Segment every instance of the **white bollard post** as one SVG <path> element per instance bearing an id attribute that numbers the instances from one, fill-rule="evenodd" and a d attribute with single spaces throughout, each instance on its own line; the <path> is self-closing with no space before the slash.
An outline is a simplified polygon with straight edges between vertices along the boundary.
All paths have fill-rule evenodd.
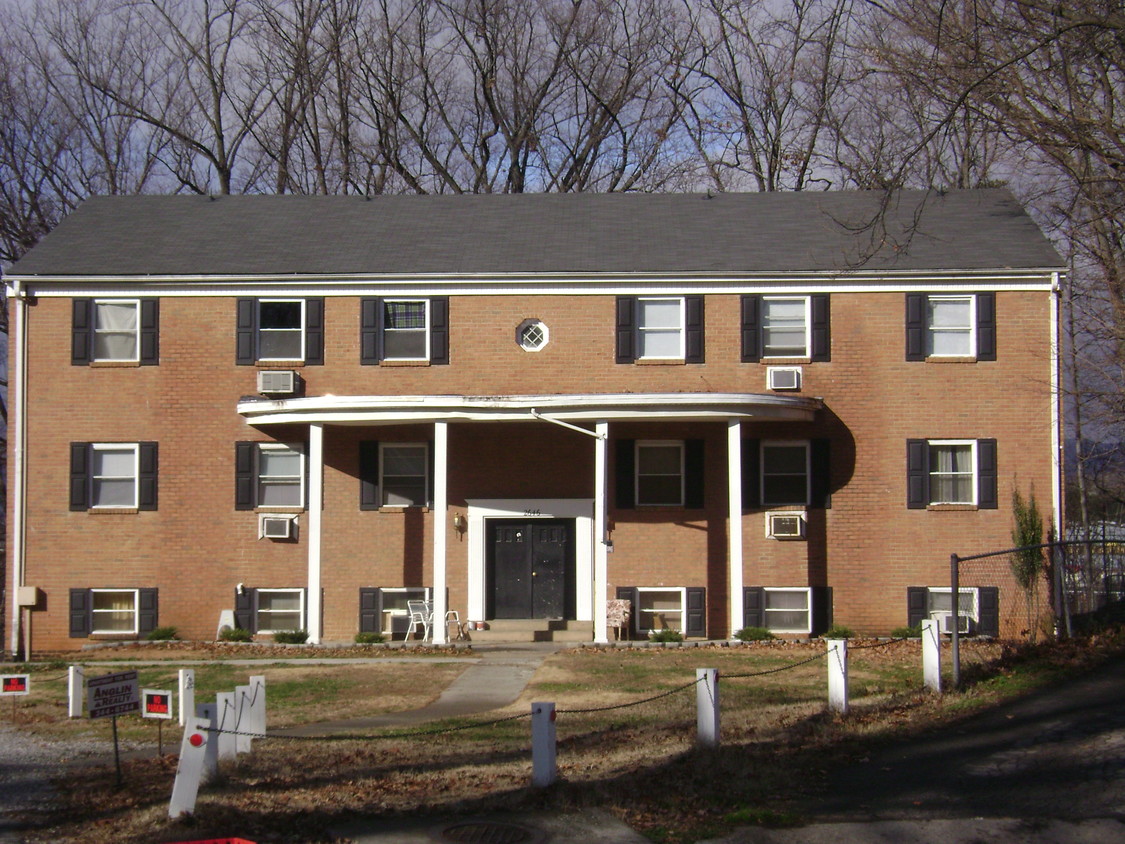
<path id="1" fill-rule="evenodd" d="M 251 690 L 251 716 L 249 732 L 253 733 L 257 736 L 265 737 L 267 728 L 266 715 L 266 679 L 264 675 L 252 675 L 249 679 Z"/>
<path id="2" fill-rule="evenodd" d="M 217 752 L 219 761 L 234 760 L 237 755 L 237 743 L 235 734 L 237 721 L 234 693 L 218 693 L 216 697 L 218 733 L 218 748 Z"/>
<path id="3" fill-rule="evenodd" d="M 193 669 L 180 669 L 178 673 L 179 711 L 179 722 L 182 727 L 186 726 L 187 721 L 195 712 L 195 675 Z"/>
<path id="4" fill-rule="evenodd" d="M 827 648 L 829 709 L 840 714 L 847 714 L 848 708 L 847 639 L 831 639 L 826 641 Z"/>
<path id="5" fill-rule="evenodd" d="M 924 688 L 940 695 L 942 689 L 940 654 L 941 639 L 937 621 L 930 618 L 922 620 L 922 653 Z"/>
<path id="6" fill-rule="evenodd" d="M 252 739 L 250 725 L 252 719 L 251 712 L 251 704 L 252 686 L 248 685 L 235 686 L 234 698 L 235 720 L 235 749 L 238 754 L 250 752 Z"/>
<path id="7" fill-rule="evenodd" d="M 205 718 L 189 717 L 182 739 L 177 770 L 168 811 L 169 818 L 175 819 L 185 814 L 193 814 L 199 787 L 203 779 L 208 749 L 214 745 L 214 736 L 208 732 L 209 720 Z"/>
<path id="8" fill-rule="evenodd" d="M 556 756 L 556 719 L 555 704 L 551 702 L 532 703 L 532 745 L 533 761 L 532 784 L 537 787 L 547 787 L 555 781 L 557 773 Z"/>
<path id="9" fill-rule="evenodd" d="M 204 745 L 205 752 L 201 777 L 202 782 L 207 782 L 218 775 L 218 740 L 219 734 L 213 731 L 218 724 L 217 709 L 216 704 L 198 704 L 196 711 L 197 721 L 203 722 L 201 729 L 206 730 L 207 740 Z"/>
<path id="10" fill-rule="evenodd" d="M 81 666 L 73 665 L 68 667 L 68 718 L 80 718 L 83 714 L 83 706 L 85 698 L 84 675 L 84 670 Z"/>
<path id="11" fill-rule="evenodd" d="M 714 668 L 697 668 L 696 697 L 697 701 L 697 742 L 704 747 L 718 747 L 720 743 L 720 709 L 718 679 L 718 670 Z"/>

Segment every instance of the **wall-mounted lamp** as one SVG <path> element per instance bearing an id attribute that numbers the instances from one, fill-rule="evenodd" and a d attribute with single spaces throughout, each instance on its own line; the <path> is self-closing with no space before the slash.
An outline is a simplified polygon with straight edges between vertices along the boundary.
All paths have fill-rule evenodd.
<path id="1" fill-rule="evenodd" d="M 460 532 L 465 530 L 465 517 L 460 513 L 455 513 L 452 522 L 454 529 Z"/>

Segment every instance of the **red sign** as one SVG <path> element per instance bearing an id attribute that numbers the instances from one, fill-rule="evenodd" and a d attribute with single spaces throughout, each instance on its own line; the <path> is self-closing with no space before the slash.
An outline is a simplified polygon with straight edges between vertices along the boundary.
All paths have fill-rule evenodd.
<path id="1" fill-rule="evenodd" d="M 0 675 L 0 695 L 25 695 L 29 694 L 29 675 Z"/>
<path id="2" fill-rule="evenodd" d="M 172 710 L 172 695 L 170 691 L 164 690 L 142 689 L 142 716 L 146 718 L 171 719 L 173 715 Z"/>

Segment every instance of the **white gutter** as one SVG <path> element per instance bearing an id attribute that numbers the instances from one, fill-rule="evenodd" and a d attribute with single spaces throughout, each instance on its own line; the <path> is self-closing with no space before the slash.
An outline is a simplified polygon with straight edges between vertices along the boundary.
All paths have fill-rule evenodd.
<path id="1" fill-rule="evenodd" d="M 25 533 L 26 529 L 26 418 L 27 374 L 26 331 L 27 309 L 26 294 L 18 280 L 8 284 L 8 298 L 15 304 L 11 329 L 14 360 L 9 360 L 9 426 L 12 437 L 12 460 L 11 475 L 12 521 L 10 530 L 12 567 L 8 587 L 11 598 L 11 631 L 10 650 L 13 657 L 20 652 L 22 611 L 19 600 L 20 587 L 24 586 L 26 555 Z M 30 658 L 30 654 L 24 654 L 24 658 Z M 15 404 L 11 401 L 14 394 Z"/>

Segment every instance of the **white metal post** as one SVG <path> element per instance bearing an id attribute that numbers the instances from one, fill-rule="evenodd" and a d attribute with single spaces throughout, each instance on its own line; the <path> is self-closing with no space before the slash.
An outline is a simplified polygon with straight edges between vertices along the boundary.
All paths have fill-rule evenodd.
<path id="1" fill-rule="evenodd" d="M 218 760 L 223 761 L 235 759 L 237 754 L 237 745 L 235 733 L 237 726 L 236 706 L 234 693 L 218 693 L 216 697 L 218 736 Z"/>
<path id="2" fill-rule="evenodd" d="M 720 743 L 720 706 L 718 681 L 719 677 L 718 670 L 714 668 L 697 668 L 696 698 L 697 702 L 697 740 L 700 745 L 707 747 L 718 747 Z"/>
<path id="3" fill-rule="evenodd" d="M 265 737 L 267 728 L 266 709 L 266 679 L 264 675 L 252 675 L 249 679 L 251 689 L 250 718 L 248 726 L 248 731 L 259 737 Z"/>
<path id="4" fill-rule="evenodd" d="M 251 704 L 253 689 L 251 685 L 240 685 L 235 687 L 234 696 L 235 726 L 235 753 L 250 753 L 252 738 L 249 727 L 251 719 Z"/>
<path id="5" fill-rule="evenodd" d="M 922 620 L 922 655 L 924 687 L 935 693 L 941 694 L 940 634 L 937 621 L 931 618 Z"/>
<path id="6" fill-rule="evenodd" d="M 73 718 L 82 717 L 85 697 L 84 670 L 82 666 L 73 665 L 68 667 L 68 717 Z"/>
<path id="7" fill-rule="evenodd" d="M 547 787 L 555 781 L 557 773 L 555 707 L 553 702 L 532 703 L 532 751 L 533 759 L 532 784 L 537 787 Z"/>
<path id="8" fill-rule="evenodd" d="M 840 714 L 846 714 L 848 710 L 848 686 L 847 639 L 828 639 L 826 643 L 827 650 L 829 709 Z"/>
<path id="9" fill-rule="evenodd" d="M 195 676 L 194 669 L 179 669 L 178 676 L 179 710 L 179 722 L 182 727 L 186 727 L 187 721 L 195 712 Z"/>

